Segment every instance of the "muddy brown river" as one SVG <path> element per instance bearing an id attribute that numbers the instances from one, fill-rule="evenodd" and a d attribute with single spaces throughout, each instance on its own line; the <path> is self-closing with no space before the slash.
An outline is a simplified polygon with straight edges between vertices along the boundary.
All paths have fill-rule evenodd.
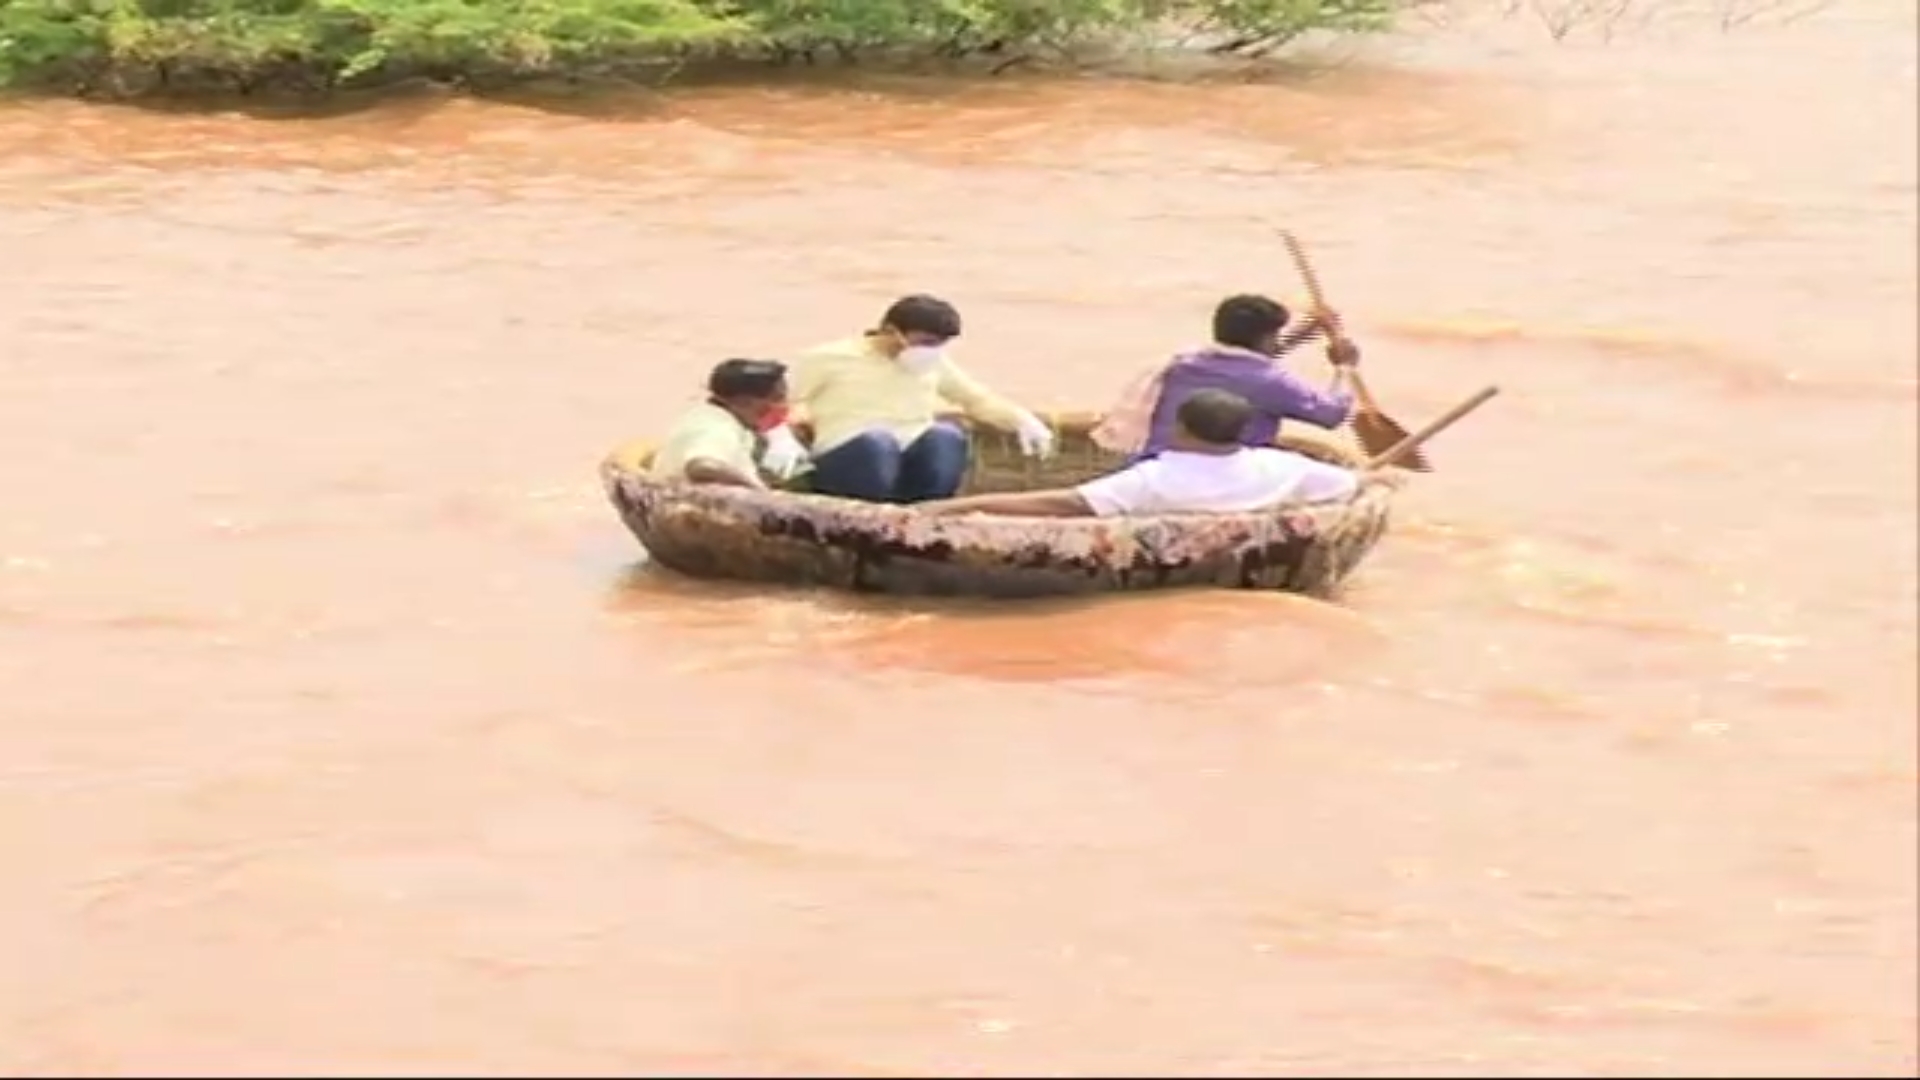
<path id="1" fill-rule="evenodd" d="M 1916 1069 L 1916 12 L 1901 0 L 1847 0 L 1796 23 L 1549 39 L 1525 19 L 1435 27 L 1358 49 L 1312 80 L 798 81 L 569 104 L 408 94 L 373 109 L 308 119 L 39 103 L 0 108 L 0 1074 L 50 1075 L 555 1073 L 955 1075 L 1914 1075 Z M 1430 448 L 1441 470 L 1407 488 L 1392 532 L 1339 604 L 1214 592 L 1021 607 L 909 604 L 693 584 L 648 570 L 596 487 L 594 464 L 615 442 L 661 429 L 720 356 L 782 353 L 860 328 L 901 291 L 947 294 L 971 320 L 962 355 L 975 371 L 1034 406 L 1097 406 L 1147 359 L 1196 340 L 1217 297 L 1247 288 L 1299 292 L 1270 226 L 1301 231 L 1364 344 L 1374 388 L 1404 420 L 1428 417 L 1487 382 L 1506 393 Z"/>

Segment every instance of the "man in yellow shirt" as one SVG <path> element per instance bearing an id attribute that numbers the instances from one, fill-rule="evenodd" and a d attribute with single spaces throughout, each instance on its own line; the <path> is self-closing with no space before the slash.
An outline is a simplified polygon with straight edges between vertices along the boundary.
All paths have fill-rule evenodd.
<path id="1" fill-rule="evenodd" d="M 786 365 L 772 360 L 729 359 L 715 366 L 707 382 L 708 400 L 686 412 L 669 432 L 651 462 L 650 471 L 655 477 L 684 480 L 691 483 L 766 488 L 754 456 L 761 446 L 779 441 L 773 434 L 785 431 L 788 391 Z"/>
<path id="2" fill-rule="evenodd" d="M 875 329 L 860 336 L 820 346 L 803 353 L 792 370 L 792 400 L 813 424 L 811 487 L 817 493 L 874 502 L 908 503 L 953 496 L 965 477 L 972 448 L 960 427 L 934 419 L 944 401 L 972 418 L 1016 433 L 1027 454 L 1042 457 L 1053 451 L 1054 432 L 1033 413 L 997 395 L 968 375 L 945 352 L 945 346 L 961 334 L 960 316 L 949 302 L 927 295 L 911 295 L 892 303 Z"/>

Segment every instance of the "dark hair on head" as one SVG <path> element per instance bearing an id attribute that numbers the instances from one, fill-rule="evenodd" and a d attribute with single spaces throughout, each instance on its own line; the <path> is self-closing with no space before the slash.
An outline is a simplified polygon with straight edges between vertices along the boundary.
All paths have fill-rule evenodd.
<path id="1" fill-rule="evenodd" d="M 781 389 L 787 373 L 786 365 L 778 361 L 734 358 L 722 361 L 712 369 L 707 384 L 708 391 L 713 397 L 722 399 L 763 398 L 775 396 Z"/>
<path id="2" fill-rule="evenodd" d="M 1253 294 L 1242 294 L 1229 297 L 1218 304 L 1213 315 L 1213 337 L 1216 342 L 1245 349 L 1262 350 L 1271 344 L 1270 338 L 1286 326 L 1290 316 L 1285 306 L 1269 297 Z"/>
<path id="3" fill-rule="evenodd" d="M 1240 395 L 1218 389 L 1201 389 L 1183 399 L 1176 412 L 1176 418 L 1182 428 L 1197 439 L 1210 444 L 1223 445 L 1238 443 L 1254 414 L 1252 405 Z"/>
<path id="4" fill-rule="evenodd" d="M 943 341 L 955 338 L 961 335 L 961 320 L 956 308 L 949 302 L 927 294 L 915 294 L 900 298 L 891 304 L 882 317 L 881 324 L 905 334 L 923 334 Z"/>

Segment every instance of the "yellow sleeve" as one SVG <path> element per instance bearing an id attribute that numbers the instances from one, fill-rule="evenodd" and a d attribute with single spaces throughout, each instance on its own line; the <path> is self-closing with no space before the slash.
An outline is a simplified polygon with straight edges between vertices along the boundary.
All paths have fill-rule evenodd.
<path id="1" fill-rule="evenodd" d="M 817 349 L 802 353 L 788 365 L 787 380 L 790 407 L 810 417 L 810 404 L 823 387 L 835 357 L 825 350 Z"/>
<path id="2" fill-rule="evenodd" d="M 738 467 L 743 463 L 739 459 L 740 440 L 717 425 L 703 425 L 690 432 L 682 447 L 683 463 L 698 459 L 710 459 Z"/>
<path id="3" fill-rule="evenodd" d="M 671 433 L 655 457 L 656 474 L 674 478 L 682 476 L 688 464 L 697 459 L 711 459 L 742 470 L 755 467 L 750 457 L 742 462 L 741 441 L 725 424 L 703 417 L 696 421 L 684 422 Z"/>
<path id="4" fill-rule="evenodd" d="M 955 362 L 948 360 L 943 363 L 939 373 L 938 392 L 942 397 L 959 407 L 970 417 L 1007 430 L 1013 430 L 1025 412 L 1021 407 L 994 392 L 970 376 Z"/>

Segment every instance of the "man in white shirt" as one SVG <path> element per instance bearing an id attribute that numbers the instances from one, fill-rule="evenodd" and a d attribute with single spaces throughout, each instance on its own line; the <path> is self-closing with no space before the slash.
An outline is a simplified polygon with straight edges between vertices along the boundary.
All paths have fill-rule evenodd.
<path id="1" fill-rule="evenodd" d="M 976 513 L 1013 516 L 1137 516 L 1185 513 L 1228 513 L 1250 511 L 1286 503 L 1335 501 L 1353 495 L 1360 482 L 1355 472 L 1274 447 L 1246 447 L 1239 442 L 1255 412 L 1247 400 L 1224 390 L 1204 389 L 1191 394 L 1178 406 L 1176 430 L 1169 448 L 1158 455 L 1072 488 L 963 497 L 918 504 L 922 511 L 945 515 Z"/>
<path id="2" fill-rule="evenodd" d="M 650 471 L 653 476 L 692 483 L 758 488 L 767 487 L 755 456 L 781 436 L 794 440 L 787 428 L 787 367 L 775 360 L 729 359 L 718 364 L 709 375 L 707 400 L 689 409 L 672 427 L 651 460 Z"/>

